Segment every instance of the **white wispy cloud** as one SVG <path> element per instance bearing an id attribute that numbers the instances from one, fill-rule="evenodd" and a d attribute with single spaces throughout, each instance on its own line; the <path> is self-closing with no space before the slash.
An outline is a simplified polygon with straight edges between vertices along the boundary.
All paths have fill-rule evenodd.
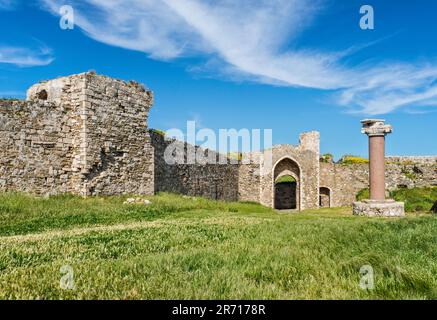
<path id="1" fill-rule="evenodd" d="M 11 64 L 21 67 L 25 67 L 42 66 L 50 64 L 54 60 L 51 49 L 45 47 L 41 47 L 37 49 L 34 49 L 22 47 L 4 46 L 0 46 L 0 63 Z"/>
<path id="2" fill-rule="evenodd" d="M 437 69 L 436 64 L 422 63 L 420 64 L 394 64 L 381 67 L 368 68 L 362 71 L 361 76 L 357 76 L 358 79 L 356 84 L 342 91 L 337 101 L 344 106 L 357 107 L 361 107 L 360 111 L 370 114 L 381 114 L 391 112 L 401 107 L 418 105 L 420 106 L 437 107 Z"/>
<path id="3" fill-rule="evenodd" d="M 324 1 L 319 0 L 99 0 L 79 0 L 70 2 L 75 10 L 75 24 L 84 30 L 91 38 L 111 45 L 147 53 L 153 59 L 169 60 L 181 57 L 201 56 L 207 59 L 206 67 L 220 75 L 275 85 L 295 87 L 305 87 L 336 91 L 336 103 L 350 107 L 350 110 L 368 114 L 379 114 L 391 112 L 405 106 L 426 105 L 432 108 L 437 98 L 437 69 L 430 64 L 399 63 L 379 66 L 351 67 L 341 63 L 345 57 L 354 53 L 355 49 L 346 49 L 342 52 L 326 52 L 317 48 L 298 49 L 298 38 L 323 9 Z M 64 1 L 58 0 L 41 0 L 52 13 L 57 14 Z"/>

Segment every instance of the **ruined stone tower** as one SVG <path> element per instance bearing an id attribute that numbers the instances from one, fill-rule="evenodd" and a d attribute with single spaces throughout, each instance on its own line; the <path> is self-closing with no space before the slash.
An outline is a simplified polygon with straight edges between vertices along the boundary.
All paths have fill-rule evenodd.
<path id="1" fill-rule="evenodd" d="M 72 193 L 82 195 L 131 193 L 140 194 L 153 194 L 154 188 L 153 165 L 153 152 L 147 127 L 148 114 L 153 101 L 153 94 L 134 82 L 128 83 L 92 73 L 84 73 L 35 84 L 28 90 L 26 101 L 12 101 L 0 104 L 1 157 L 0 190 L 14 190 L 42 194 Z"/>

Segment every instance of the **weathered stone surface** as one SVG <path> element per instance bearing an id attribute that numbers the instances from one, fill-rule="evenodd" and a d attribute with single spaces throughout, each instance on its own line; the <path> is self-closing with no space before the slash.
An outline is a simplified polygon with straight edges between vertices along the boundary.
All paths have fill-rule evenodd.
<path id="1" fill-rule="evenodd" d="M 355 215 L 373 217 L 401 217 L 405 216 L 404 207 L 404 202 L 396 202 L 393 200 L 377 201 L 369 200 L 365 200 L 361 202 L 353 202 L 353 214 Z"/>
<path id="2" fill-rule="evenodd" d="M 163 135 L 154 131 L 150 132 L 152 144 L 154 148 L 154 171 L 153 173 L 155 181 L 154 189 L 155 193 L 160 192 L 169 192 L 193 196 L 200 196 L 217 200 L 238 201 L 239 163 L 233 164 L 228 160 L 222 165 L 218 162 L 221 155 L 211 150 L 207 151 L 195 146 L 174 140 L 166 140 Z M 204 164 L 197 162 L 190 164 L 187 155 L 191 152 L 190 148 L 194 148 L 196 154 L 205 154 L 214 159 L 216 163 L 206 163 Z M 177 158 L 177 163 L 168 163 L 165 159 L 165 153 L 167 148 L 172 144 L 183 152 Z"/>
<path id="3" fill-rule="evenodd" d="M 39 194 L 52 194 L 69 192 L 82 195 L 131 193 L 146 194 L 153 194 L 153 152 L 147 130 L 147 121 L 149 110 L 153 102 L 152 93 L 122 81 L 90 73 L 84 73 L 37 84 L 28 89 L 27 101 L 0 104 L 0 179 L 4 182 L 0 183 L 0 190 L 12 190 L 29 192 Z"/>
<path id="4" fill-rule="evenodd" d="M 325 187 L 320 187 L 320 189 L 319 204 L 321 208 L 327 208 L 331 207 L 331 197 L 332 191 L 329 189 Z"/>
<path id="5" fill-rule="evenodd" d="M 223 155 L 178 141 L 183 152 L 178 155 L 180 162 L 172 164 L 165 162 L 166 149 L 175 141 L 167 141 L 163 135 L 148 129 L 148 115 L 153 102 L 153 93 L 135 82 L 125 82 L 89 72 L 44 82 L 32 86 L 28 91 L 26 101 L 0 100 L 0 191 L 20 191 L 43 195 L 65 193 L 71 193 L 85 196 L 103 194 L 142 194 L 147 195 L 162 191 L 183 194 L 193 199 L 198 196 L 230 201 L 255 201 L 274 208 L 275 202 L 275 183 L 278 178 L 288 175 L 296 179 L 295 191 L 290 189 L 282 192 L 285 198 L 295 198 L 296 208 L 300 210 L 322 206 L 343 206 L 352 204 L 358 191 L 368 186 L 368 164 L 333 164 L 319 161 L 319 132 L 309 132 L 301 135 L 299 145 L 278 145 L 264 152 L 245 154 L 243 158 L 251 161 L 232 161 Z M 417 187 L 437 185 L 437 157 L 386 157 L 386 188 L 390 190 L 400 187 Z M 188 161 L 188 152 L 194 149 L 197 155 L 203 155 L 196 163 Z M 206 158 L 226 161 L 216 164 L 206 164 Z"/>
<path id="6" fill-rule="evenodd" d="M 320 162 L 320 187 L 328 187 L 331 191 L 331 206 L 337 207 L 342 206 L 350 206 L 355 200 L 356 194 L 361 190 L 369 187 L 369 171 L 368 164 L 354 164 L 332 163 Z M 395 189 L 433 186 L 437 186 L 437 156 L 419 157 L 386 157 L 386 190 L 390 191 Z"/>
<path id="7" fill-rule="evenodd" d="M 392 133 L 393 129 L 391 125 L 385 124 L 385 120 L 381 119 L 366 119 L 361 121 L 363 127 L 361 131 L 363 134 L 367 134 L 369 137 L 374 136 L 384 136 L 387 134 Z"/>

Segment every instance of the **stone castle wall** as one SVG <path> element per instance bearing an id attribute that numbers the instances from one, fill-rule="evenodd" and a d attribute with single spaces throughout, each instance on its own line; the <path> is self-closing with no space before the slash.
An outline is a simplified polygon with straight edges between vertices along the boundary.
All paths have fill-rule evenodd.
<path id="1" fill-rule="evenodd" d="M 351 205 L 359 191 L 369 186 L 369 169 L 368 164 L 358 164 L 326 163 L 320 162 L 320 187 L 326 187 L 330 189 L 331 193 L 331 206 L 346 206 Z M 418 187 L 437 186 L 437 156 L 431 157 L 386 157 L 386 189 L 390 191 L 395 189 L 404 187 L 409 188 Z"/>
<path id="2" fill-rule="evenodd" d="M 153 165 L 153 150 L 148 132 L 148 118 L 149 110 L 153 102 L 153 94 L 135 83 L 128 83 L 102 76 L 86 75 L 85 104 L 84 108 L 85 112 L 84 140 L 87 141 L 85 148 L 83 171 L 84 193 L 89 194 L 119 194 L 124 193 L 153 194 L 154 187 Z"/>
<path id="3" fill-rule="evenodd" d="M 356 194 L 361 190 L 368 187 L 368 164 L 344 164 L 326 163 L 320 162 L 320 187 L 327 188 L 330 190 L 330 203 L 331 207 L 350 206 L 355 200 Z"/>
<path id="4" fill-rule="evenodd" d="M 26 101 L 0 100 L 0 191 L 18 191 L 40 194 L 74 193 L 79 195 L 144 194 L 153 194 L 157 192 L 169 192 L 229 201 L 251 201 L 274 207 L 275 182 L 278 178 L 288 175 L 296 179 L 296 197 L 297 209 L 317 208 L 322 195 L 324 203 L 333 206 L 350 205 L 355 199 L 356 193 L 368 186 L 368 165 L 319 162 L 319 132 L 308 132 L 301 135 L 299 145 L 278 145 L 268 150 L 244 155 L 243 161 L 231 160 L 223 155 L 181 142 L 166 140 L 162 134 L 148 129 L 148 115 L 153 102 L 153 94 L 137 83 L 117 80 L 90 72 L 57 79 L 36 84 L 28 90 Z M 389 190 L 400 187 L 417 187 L 437 185 L 437 157 L 387 157 L 386 183 Z M 176 163 L 166 162 L 166 154 L 169 150 L 176 155 Z M 194 148 L 196 155 L 202 155 L 203 162 L 189 157 Z M 216 160 L 215 164 L 205 163 L 207 158 Z"/>
<path id="5" fill-rule="evenodd" d="M 155 193 L 160 192 L 168 192 L 182 194 L 192 196 L 199 196 L 218 200 L 235 201 L 239 200 L 238 190 L 239 174 L 239 163 L 231 164 L 229 159 L 225 158 L 225 164 L 220 164 L 219 160 L 222 155 L 212 151 L 207 151 L 180 141 L 165 139 L 163 134 L 150 130 L 151 140 L 155 151 L 154 160 Z M 216 159 L 208 163 L 194 160 L 194 158 L 190 159 L 189 154 L 203 155 L 205 160 L 207 158 Z M 174 161 L 166 161 L 166 150 L 169 156 L 174 153 Z"/>
<path id="6" fill-rule="evenodd" d="M 255 202 L 260 203 L 260 164 L 262 157 L 262 153 L 252 154 L 253 159 L 258 159 L 258 161 L 250 161 L 250 163 L 244 164 L 240 164 L 238 173 L 239 199 L 240 201 Z"/>
<path id="7" fill-rule="evenodd" d="M 147 130 L 148 113 L 153 101 L 152 93 L 134 83 L 129 83 L 90 73 L 84 73 L 36 84 L 28 90 L 27 101 L 3 101 L 0 105 L 0 189 L 20 191 L 42 194 L 52 194 L 68 192 L 83 195 L 128 193 L 153 194 L 153 152 Z"/>
<path id="8" fill-rule="evenodd" d="M 78 193 L 82 190 L 77 183 L 80 179 L 81 143 L 80 134 L 83 123 L 81 116 L 83 105 L 81 97 L 83 82 L 80 77 L 72 77 L 64 80 L 65 84 L 63 94 L 58 96 L 55 101 L 44 96 L 42 91 L 33 93 L 29 96 L 28 101 L 0 101 L 0 190 L 6 190 L 21 191 L 40 194 L 51 194 L 68 192 Z M 39 92 L 43 95 L 38 97 Z"/>
<path id="9" fill-rule="evenodd" d="M 155 152 L 154 159 L 155 192 L 169 192 L 194 196 L 201 196 L 213 199 L 231 201 L 244 201 L 259 202 L 268 206 L 274 206 L 274 180 L 280 174 L 288 174 L 290 168 L 295 171 L 295 176 L 298 184 L 299 192 L 297 196 L 298 208 L 318 208 L 319 134 L 315 132 L 306 133 L 301 135 L 301 142 L 299 146 L 291 146 L 287 145 L 277 146 L 265 153 L 246 154 L 244 159 L 233 160 L 221 154 L 179 141 L 165 139 L 162 133 L 151 130 L 150 134 Z M 188 150 L 192 154 L 201 155 L 203 159 L 210 159 L 208 164 L 192 157 L 189 164 Z M 166 156 L 172 154 L 172 161 L 166 160 Z M 287 163 L 281 160 L 288 160 L 292 163 Z M 275 177 L 275 167 L 277 172 Z"/>

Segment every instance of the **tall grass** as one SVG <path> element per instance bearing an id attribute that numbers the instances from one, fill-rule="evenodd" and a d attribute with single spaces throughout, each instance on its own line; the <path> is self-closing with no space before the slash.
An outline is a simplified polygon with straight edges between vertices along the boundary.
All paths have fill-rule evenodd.
<path id="1" fill-rule="evenodd" d="M 236 203 L 210 200 L 202 198 L 186 197 L 163 193 L 153 197 L 143 197 L 151 200 L 151 205 L 144 205 L 138 204 L 126 205 L 122 203 L 131 196 L 113 197 L 91 197 L 85 199 L 79 196 L 67 195 L 54 196 L 46 198 L 38 198 L 23 194 L 15 193 L 2 193 L 0 197 L 0 235 L 9 235 L 39 232 L 52 229 L 59 229 L 100 224 L 113 224 L 134 221 L 149 221 L 157 218 L 178 217 L 178 213 L 187 216 L 190 212 L 203 211 L 203 215 L 213 215 L 218 212 L 251 213 L 257 213 L 272 212 L 272 210 L 255 203 Z"/>
<path id="2" fill-rule="evenodd" d="M 406 211 L 410 212 L 425 211 L 430 211 L 433 205 L 437 200 L 437 187 L 427 187 L 423 188 L 411 188 L 413 189 L 402 188 L 394 191 L 390 193 L 391 197 L 398 201 L 402 201 L 405 203 L 405 207 Z"/>
<path id="3" fill-rule="evenodd" d="M 150 198 L 152 205 L 123 205 L 124 197 L 93 198 L 85 199 L 69 196 L 39 199 L 17 194 L 0 195 L 1 232 L 0 241 L 0 298 L 5 299 L 407 299 L 437 299 L 437 217 L 427 214 L 399 219 L 368 218 L 352 216 L 350 208 L 311 210 L 296 214 L 282 214 L 256 204 L 246 203 L 227 203 L 163 194 Z M 375 286 L 373 290 L 360 289 L 360 268 L 364 265 L 372 266 L 375 276 Z M 60 287 L 61 274 L 60 267 L 70 265 L 74 272 L 74 290 L 67 290 Z M 108 226 L 101 229 L 88 229 L 95 224 Z M 124 229 L 117 229 L 114 225 L 125 225 Z M 62 232 L 53 233 L 50 229 L 58 229 Z"/>

